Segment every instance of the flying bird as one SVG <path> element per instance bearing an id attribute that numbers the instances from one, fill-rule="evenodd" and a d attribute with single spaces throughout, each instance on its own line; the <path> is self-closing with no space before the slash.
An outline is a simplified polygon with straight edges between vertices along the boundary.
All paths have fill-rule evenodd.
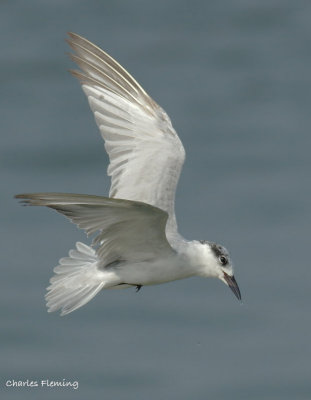
<path id="1" fill-rule="evenodd" d="M 80 194 L 56 193 L 33 193 L 15 195 L 24 205 L 49 207 L 64 215 L 89 235 L 94 235 L 92 247 L 77 241 L 76 248 L 69 251 L 68 257 L 61 258 L 47 289 L 46 300 L 49 313 L 60 309 L 63 316 L 86 304 L 102 289 L 135 287 L 138 292 L 143 286 L 154 285 L 195 276 L 218 278 L 226 284 L 240 301 L 241 294 L 233 273 L 233 266 L 228 251 L 221 245 L 205 240 L 186 241 L 178 232 L 174 208 L 176 187 L 185 157 L 184 148 L 166 112 L 156 103 L 127 71 L 109 55 L 86 39 L 74 33 L 69 33 L 68 43 L 74 52 L 70 56 L 80 69 L 71 72 L 80 82 L 105 143 L 105 148 L 109 156 L 108 175 L 112 177 L 109 197 Z"/>

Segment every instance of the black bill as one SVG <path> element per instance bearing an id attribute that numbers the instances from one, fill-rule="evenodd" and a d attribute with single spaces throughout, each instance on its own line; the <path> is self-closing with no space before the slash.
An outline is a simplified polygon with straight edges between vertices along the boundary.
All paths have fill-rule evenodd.
<path id="1" fill-rule="evenodd" d="M 236 296 L 238 300 L 241 300 L 241 295 L 238 284 L 237 283 L 234 277 L 229 275 L 225 272 L 224 273 L 224 278 L 227 283 L 229 287 L 233 292 L 235 296 Z"/>

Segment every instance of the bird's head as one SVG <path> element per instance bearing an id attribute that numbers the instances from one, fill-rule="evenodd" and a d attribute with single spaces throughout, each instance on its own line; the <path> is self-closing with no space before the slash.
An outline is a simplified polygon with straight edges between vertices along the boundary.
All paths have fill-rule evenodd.
<path id="1" fill-rule="evenodd" d="M 234 276 L 233 270 L 233 266 L 228 252 L 224 246 L 214 243 L 202 240 L 200 241 L 201 249 L 205 259 L 204 266 L 201 271 L 202 275 L 219 278 L 222 281 L 231 289 L 236 297 L 241 301 L 241 294 L 237 283 Z"/>

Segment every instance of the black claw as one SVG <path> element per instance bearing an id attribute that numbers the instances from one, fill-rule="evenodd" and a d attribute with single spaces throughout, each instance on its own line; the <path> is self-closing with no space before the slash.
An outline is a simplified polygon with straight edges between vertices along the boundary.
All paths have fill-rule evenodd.
<path id="1" fill-rule="evenodd" d="M 136 285 L 136 293 L 141 289 L 142 285 Z"/>

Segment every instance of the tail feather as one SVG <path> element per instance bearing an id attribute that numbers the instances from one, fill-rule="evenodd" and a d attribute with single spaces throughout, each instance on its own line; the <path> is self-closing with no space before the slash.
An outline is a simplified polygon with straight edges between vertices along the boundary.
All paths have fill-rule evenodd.
<path id="1" fill-rule="evenodd" d="M 61 315 L 65 315 L 84 305 L 89 301 L 105 286 L 104 273 L 97 268 L 97 264 L 98 260 L 96 252 L 90 247 L 80 242 L 76 242 L 76 249 L 69 251 L 69 257 L 60 258 L 58 266 L 54 268 L 55 275 L 50 280 L 51 285 L 47 289 L 46 297 L 48 312 L 52 312 L 61 309 Z"/>

